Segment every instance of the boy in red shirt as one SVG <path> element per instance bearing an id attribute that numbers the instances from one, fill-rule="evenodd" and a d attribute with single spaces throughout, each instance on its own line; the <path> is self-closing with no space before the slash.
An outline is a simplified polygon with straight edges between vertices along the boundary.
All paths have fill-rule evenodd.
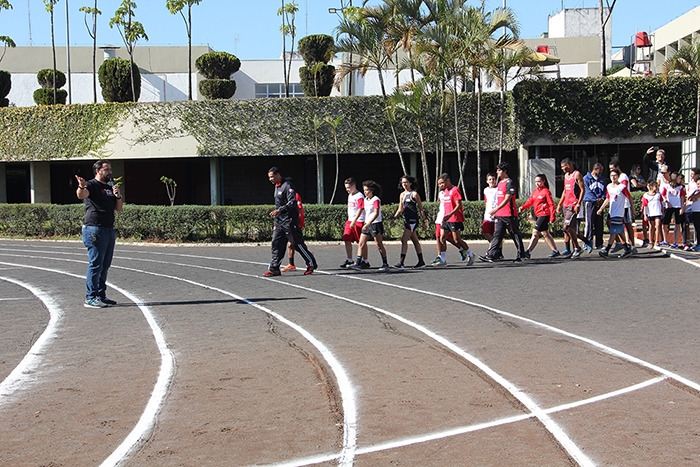
<path id="1" fill-rule="evenodd" d="M 521 261 L 525 254 L 524 247 L 519 229 L 518 208 L 516 202 L 516 191 L 514 182 L 509 176 L 509 165 L 506 161 L 497 165 L 497 175 L 499 179 L 497 198 L 497 206 L 490 212 L 496 218 L 496 224 L 493 238 L 491 241 L 487 254 L 479 257 L 481 261 L 492 262 L 496 260 L 500 244 L 505 234 L 506 230 L 508 230 L 516 246 L 517 252 L 517 256 L 515 261 Z"/>

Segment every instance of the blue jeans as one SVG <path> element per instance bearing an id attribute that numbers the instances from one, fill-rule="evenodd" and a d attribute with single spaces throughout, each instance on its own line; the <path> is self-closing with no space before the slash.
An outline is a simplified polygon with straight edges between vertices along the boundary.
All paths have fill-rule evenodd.
<path id="1" fill-rule="evenodd" d="M 82 226 L 82 240 L 88 251 L 88 259 L 89 263 L 86 276 L 86 300 L 97 298 L 105 298 L 106 294 L 106 282 L 108 271 L 112 261 L 115 243 L 115 233 L 113 228 L 100 227 L 94 226 Z"/>

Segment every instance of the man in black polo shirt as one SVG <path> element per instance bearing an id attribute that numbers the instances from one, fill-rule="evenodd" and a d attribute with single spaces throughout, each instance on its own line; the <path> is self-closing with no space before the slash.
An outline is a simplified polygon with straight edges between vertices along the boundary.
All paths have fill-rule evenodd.
<path id="1" fill-rule="evenodd" d="M 273 256 L 268 270 L 263 276 L 280 276 L 281 272 L 279 267 L 287 248 L 287 243 L 300 253 L 306 262 L 307 268 L 304 274 L 309 276 L 317 267 L 316 260 L 306 246 L 299 225 L 299 215 L 295 189 L 289 180 L 283 178 L 276 166 L 268 170 L 268 179 L 275 187 L 274 191 L 275 209 L 269 213 L 274 219 L 274 225 L 271 252 Z"/>
<path id="2" fill-rule="evenodd" d="M 108 270 L 111 264 L 115 245 L 114 220 L 114 211 L 122 211 L 123 205 L 120 189 L 112 183 L 112 171 L 110 163 L 104 160 L 99 160 L 93 166 L 94 178 L 88 181 L 78 175 L 74 176 L 78 182 L 77 197 L 84 201 L 86 212 L 82 229 L 82 240 L 88 251 L 89 263 L 86 276 L 86 296 L 84 306 L 88 308 L 101 308 L 116 304 L 116 302 L 106 297 L 106 282 Z"/>

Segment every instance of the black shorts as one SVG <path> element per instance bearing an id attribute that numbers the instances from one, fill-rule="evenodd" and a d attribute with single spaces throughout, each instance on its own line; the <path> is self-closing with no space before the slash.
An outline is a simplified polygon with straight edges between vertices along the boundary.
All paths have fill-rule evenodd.
<path id="1" fill-rule="evenodd" d="M 446 232 L 461 232 L 465 229 L 462 222 L 443 222 L 440 229 Z"/>
<path id="2" fill-rule="evenodd" d="M 364 227 L 362 233 L 366 235 L 368 238 L 373 239 L 378 236 L 383 235 L 384 231 L 383 227 L 383 223 L 381 222 L 376 222 Z"/>
<path id="3" fill-rule="evenodd" d="M 418 219 L 404 219 L 404 227 L 406 230 L 410 230 L 412 232 L 416 230 L 418 226 Z"/>
<path id="4" fill-rule="evenodd" d="M 538 216 L 534 228 L 536 230 L 540 232 L 547 231 L 548 231 L 549 223 L 550 216 Z"/>
<path id="5" fill-rule="evenodd" d="M 680 225 L 685 225 L 685 216 L 680 215 L 680 208 L 667 207 L 663 217 L 662 224 L 666 225 L 670 225 L 672 218 L 675 218 L 675 224 Z"/>

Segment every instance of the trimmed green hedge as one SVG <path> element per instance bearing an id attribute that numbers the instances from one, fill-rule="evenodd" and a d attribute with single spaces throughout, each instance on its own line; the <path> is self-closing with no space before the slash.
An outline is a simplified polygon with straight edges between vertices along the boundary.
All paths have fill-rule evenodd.
<path id="1" fill-rule="evenodd" d="M 274 208 L 270 205 L 252 206 L 149 206 L 127 205 L 117 214 L 115 227 L 117 236 L 122 239 L 162 242 L 265 242 L 271 239 L 273 222 L 268 213 Z M 84 205 L 10 204 L 0 204 L 0 236 L 49 238 L 54 237 L 79 237 L 84 213 Z M 304 231 L 306 239 L 324 241 L 340 240 L 347 214 L 346 205 L 305 205 L 306 226 Z M 469 201 L 464 203 L 465 219 L 464 238 L 480 239 L 484 207 L 484 201 Z M 400 218 L 391 224 L 390 220 L 397 208 L 397 204 L 387 204 L 382 207 L 386 240 L 399 239 L 403 231 L 403 222 Z M 429 220 L 428 229 L 418 232 L 422 239 L 435 239 L 434 221 L 439 207 L 437 202 L 423 203 Z M 533 224 L 521 213 L 520 224 L 523 233 L 531 233 Z M 554 235 L 562 235 L 561 215 L 552 227 Z M 640 212 L 642 192 L 633 193 L 636 212 Z"/>

